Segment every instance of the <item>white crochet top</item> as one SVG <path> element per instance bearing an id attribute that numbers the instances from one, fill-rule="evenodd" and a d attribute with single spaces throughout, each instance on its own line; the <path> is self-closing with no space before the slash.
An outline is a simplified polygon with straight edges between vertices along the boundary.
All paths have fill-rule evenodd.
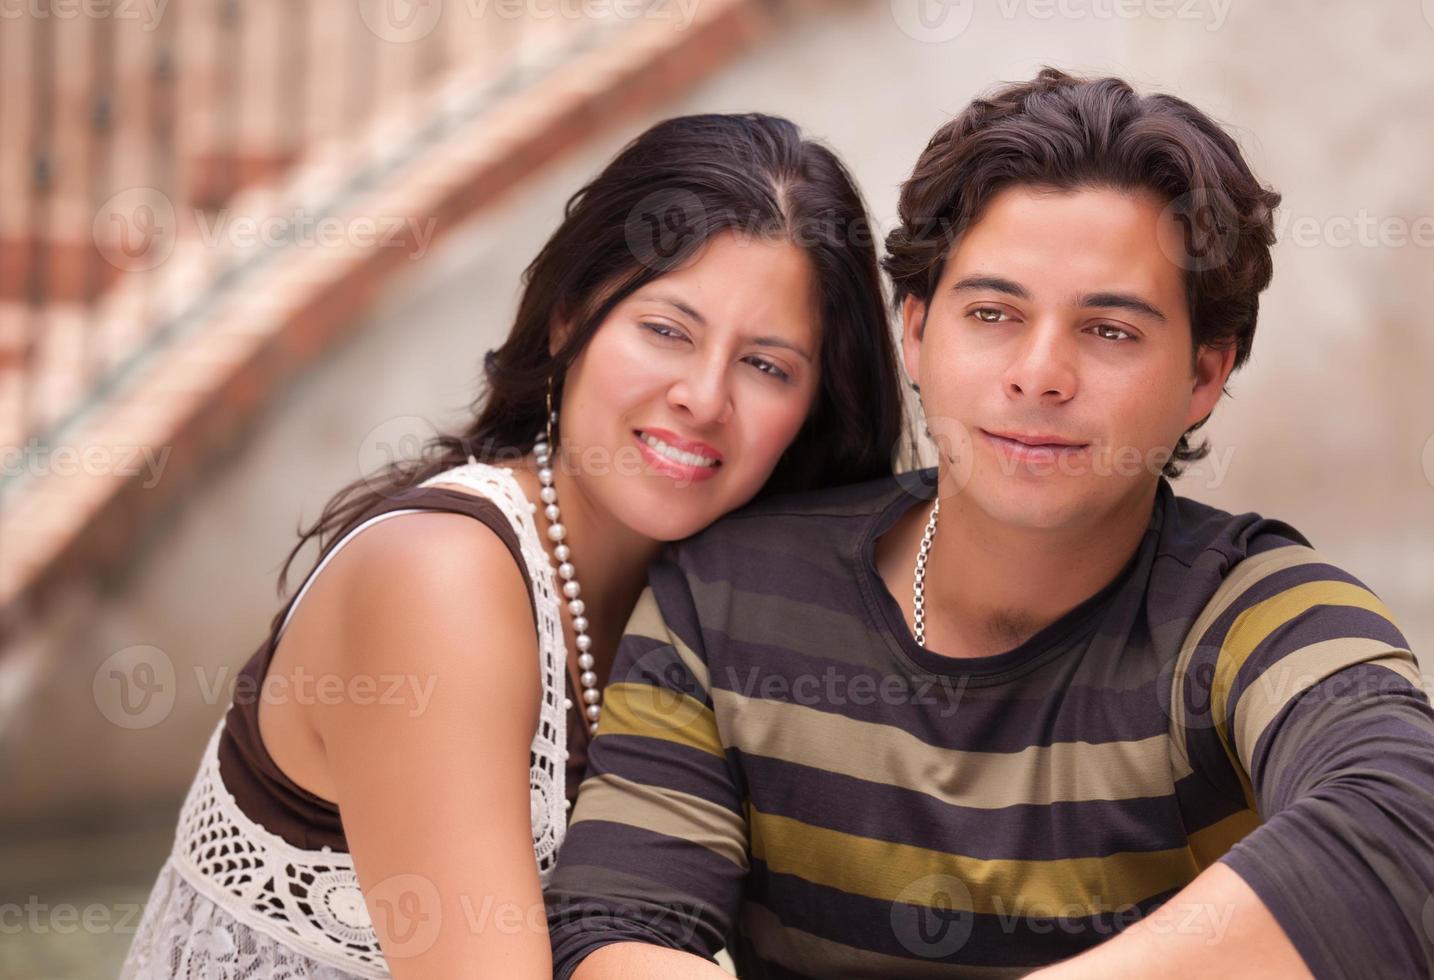
<path id="1" fill-rule="evenodd" d="M 373 978 L 390 977 L 348 852 L 298 849 L 245 816 L 221 781 L 217 752 L 223 721 L 208 742 L 195 780 L 182 807 L 173 851 L 163 866 L 120 975 L 122 979 L 176 977 L 212 980 L 266 980 L 270 977 Z M 420 484 L 456 483 L 488 497 L 500 507 L 516 533 L 533 587 L 543 694 L 537 729 L 531 745 L 530 783 L 532 840 L 541 883 L 547 885 L 566 828 L 565 770 L 567 701 L 564 682 L 567 657 L 554 569 L 535 527 L 533 505 L 509 469 L 482 463 L 470 456 L 469 462 L 436 475 Z M 280 635 L 315 577 L 347 542 L 373 524 L 424 508 L 404 508 L 381 513 L 354 528 L 334 545 L 307 578 L 280 628 Z"/>

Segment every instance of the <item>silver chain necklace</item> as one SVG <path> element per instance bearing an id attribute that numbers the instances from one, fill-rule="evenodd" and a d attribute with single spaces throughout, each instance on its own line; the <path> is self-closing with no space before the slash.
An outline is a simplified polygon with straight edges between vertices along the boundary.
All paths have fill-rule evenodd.
<path id="1" fill-rule="evenodd" d="M 924 584 L 926 567 L 938 519 L 940 503 L 939 497 L 933 506 L 919 549 L 915 567 L 913 582 L 913 617 L 914 625 L 913 632 L 916 643 L 925 648 L 924 601 Z"/>

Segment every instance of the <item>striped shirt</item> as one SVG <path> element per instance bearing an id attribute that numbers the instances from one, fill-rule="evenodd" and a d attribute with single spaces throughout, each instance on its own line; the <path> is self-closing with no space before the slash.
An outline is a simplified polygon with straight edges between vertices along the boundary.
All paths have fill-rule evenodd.
<path id="1" fill-rule="evenodd" d="M 621 940 L 654 943 L 710 957 L 727 945 L 743 977 L 1012 977 L 1092 947 L 1151 912 L 1217 860 L 1229 865 L 1261 896 L 1316 976 L 1427 977 L 1434 959 L 1434 717 L 1413 655 L 1387 607 L 1358 580 L 1323 559 L 1291 525 L 1252 513 L 1234 515 L 1176 495 L 1162 477 L 1146 534 L 1123 571 L 1097 593 L 1009 652 L 963 660 L 921 648 L 873 564 L 874 541 L 910 508 L 933 498 L 934 469 L 847 487 L 768 499 L 749 506 L 659 556 L 619 648 L 587 774 L 547 898 L 556 977 L 567 978 L 596 947 Z"/>

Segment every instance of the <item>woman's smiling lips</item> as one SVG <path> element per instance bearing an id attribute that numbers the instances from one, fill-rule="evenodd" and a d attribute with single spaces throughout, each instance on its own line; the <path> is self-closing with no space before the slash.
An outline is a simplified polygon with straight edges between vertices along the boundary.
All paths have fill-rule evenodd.
<path id="1" fill-rule="evenodd" d="M 713 447 L 699 441 L 686 439 L 663 428 L 633 429 L 634 439 L 644 459 L 656 470 L 666 475 L 689 482 L 700 482 L 715 476 L 722 465 L 723 455 Z M 698 458 L 712 461 L 707 463 L 698 462 Z"/>

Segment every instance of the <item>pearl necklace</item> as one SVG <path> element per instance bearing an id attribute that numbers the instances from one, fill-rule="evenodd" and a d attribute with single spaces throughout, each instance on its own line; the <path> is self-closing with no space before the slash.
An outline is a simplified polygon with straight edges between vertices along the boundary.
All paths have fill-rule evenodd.
<path id="1" fill-rule="evenodd" d="M 561 523 L 553 470 L 550 466 L 550 446 L 548 432 L 540 432 L 535 438 L 534 450 L 541 487 L 539 492 L 548 522 L 547 536 L 555 544 L 554 555 L 560 563 L 557 572 L 563 583 L 562 588 L 572 620 L 578 657 L 585 715 L 589 723 L 589 734 L 595 736 L 601 712 L 601 692 L 597 675 L 594 671 L 595 660 L 590 651 L 592 642 L 587 633 L 589 622 L 585 615 L 585 602 L 580 598 L 581 590 L 571 558 L 570 547 L 564 542 L 567 528 Z"/>
<path id="2" fill-rule="evenodd" d="M 924 584 L 926 567 L 937 524 L 940 502 L 938 497 L 933 507 L 918 552 L 913 581 L 913 634 L 918 645 L 925 647 L 924 607 Z"/>

